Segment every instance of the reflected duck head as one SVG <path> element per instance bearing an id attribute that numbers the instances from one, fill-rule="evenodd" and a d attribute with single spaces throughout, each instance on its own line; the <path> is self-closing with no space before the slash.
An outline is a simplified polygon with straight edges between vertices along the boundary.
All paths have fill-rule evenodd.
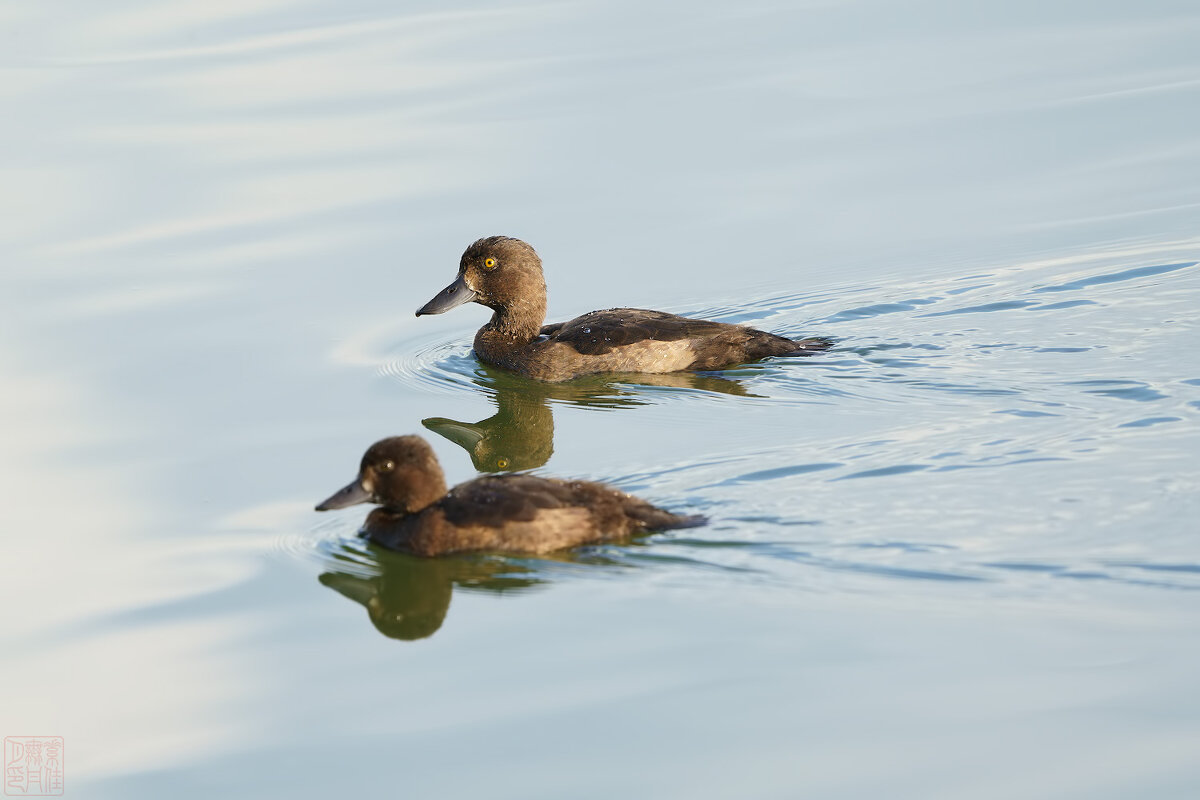
<path id="1" fill-rule="evenodd" d="M 416 312 L 416 316 L 440 314 L 469 302 L 477 302 L 498 312 L 513 311 L 524 317 L 537 316 L 539 324 L 545 317 L 546 287 L 540 258 L 532 246 L 519 239 L 503 236 L 494 236 L 477 240 L 462 254 L 457 279 Z"/>
<path id="2" fill-rule="evenodd" d="M 450 558 L 446 559 L 426 559 L 374 549 L 379 573 L 371 576 L 333 570 L 318 575 L 319 582 L 363 606 L 376 629 L 390 639 L 417 640 L 433 635 L 442 625 L 450 606 L 454 587 L 500 595 L 524 591 L 545 584 L 548 580 L 529 566 L 507 559 Z"/>
<path id="3" fill-rule="evenodd" d="M 553 452 L 554 417 L 544 394 L 533 392 L 527 393 L 502 387 L 493 398 L 498 407 L 496 414 L 489 418 L 473 423 L 438 417 L 423 419 L 422 425 L 465 449 L 469 455 L 476 470 L 490 473 L 519 471 L 544 466 Z"/>
<path id="4" fill-rule="evenodd" d="M 390 580 L 387 576 L 363 577 L 347 573 L 327 572 L 317 577 L 322 584 L 363 605 L 376 629 L 389 638 L 404 640 L 418 640 L 432 635 L 441 627 L 449 607 L 452 593 L 452 580 L 436 571 L 427 573 L 401 571 L 398 580 Z"/>
<path id="5" fill-rule="evenodd" d="M 353 481 L 315 507 L 317 511 L 338 509 L 362 503 L 375 503 L 395 512 L 414 513 L 428 506 L 446 494 L 447 488 L 443 472 L 430 445 L 419 436 L 407 435 L 383 439 L 372 445 L 362 458 L 358 475 Z"/>

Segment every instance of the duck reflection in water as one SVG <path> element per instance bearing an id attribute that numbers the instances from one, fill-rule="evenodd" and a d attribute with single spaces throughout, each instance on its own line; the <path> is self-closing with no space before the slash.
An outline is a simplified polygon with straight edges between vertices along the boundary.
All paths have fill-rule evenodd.
<path id="1" fill-rule="evenodd" d="M 616 565 L 620 563 L 597 553 L 560 554 L 556 557 L 524 560 L 492 555 L 466 555 L 427 559 L 390 551 L 367 544 L 342 544 L 336 559 L 357 565 L 343 570 L 331 569 L 318 576 L 319 582 L 365 607 L 372 623 L 380 633 L 392 639 L 415 640 L 429 637 L 442 627 L 455 589 L 497 595 L 526 592 L 549 583 L 549 567 L 559 562 L 587 563 L 593 565 Z M 366 548 L 370 564 L 363 565 L 364 555 L 360 547 Z"/>
<path id="2" fill-rule="evenodd" d="M 537 396 L 505 388 L 490 397 L 498 409 L 494 415 L 474 423 L 463 422 L 441 417 L 422 419 L 422 425 L 466 450 L 476 470 L 490 473 L 526 470 L 540 467 L 548 461 L 553 451 L 553 414 L 544 396 Z"/>
<path id="3" fill-rule="evenodd" d="M 492 473 L 528 470 L 545 465 L 553 452 L 554 422 L 551 403 L 610 409 L 654 403 L 654 399 L 644 388 L 675 388 L 753 397 L 739 380 L 688 372 L 620 376 L 588 377 L 556 384 L 525 379 L 485 365 L 478 370 L 472 382 L 481 387 L 496 407 L 496 414 L 474 423 L 440 417 L 430 417 L 422 421 L 423 426 L 460 446 L 469 454 L 476 471 Z"/>
<path id="4" fill-rule="evenodd" d="M 429 559 L 395 552 L 364 541 L 344 544 L 336 559 L 347 563 L 347 569 L 330 569 L 318 577 L 322 584 L 363 605 L 376 628 L 391 639 L 414 640 L 429 637 L 442 626 L 455 589 L 499 595 L 526 592 L 550 582 L 550 573 L 574 566 L 585 568 L 631 566 L 623 557 L 619 559 L 591 548 L 540 555 L 537 559 L 487 554 L 462 554 Z M 753 397 L 740 381 L 712 375 L 683 373 L 594 376 L 557 384 L 534 381 L 483 365 L 472 379 L 496 405 L 496 414 L 472 424 L 436 416 L 422 421 L 425 427 L 465 448 L 479 472 L 512 472 L 542 467 L 553 454 L 554 422 L 551 403 L 610 409 L 653 404 L 655 388 L 674 388 Z"/>

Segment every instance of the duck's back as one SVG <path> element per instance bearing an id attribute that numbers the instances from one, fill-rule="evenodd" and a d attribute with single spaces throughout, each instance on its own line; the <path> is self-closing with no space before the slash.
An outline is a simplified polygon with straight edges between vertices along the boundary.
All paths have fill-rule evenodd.
<path id="1" fill-rule="evenodd" d="M 826 349 L 831 343 L 825 339 L 795 340 L 743 326 L 681 316 L 654 310 L 621 308 L 591 312 L 566 322 L 542 327 L 542 339 L 530 347 L 522 363 L 509 367 L 541 379 L 558 380 L 596 372 L 633 372 L 660 373 L 684 370 L 718 369 L 775 355 L 811 352 Z"/>
<path id="2" fill-rule="evenodd" d="M 545 553 L 584 544 L 625 540 L 639 532 L 689 526 L 703 521 L 699 518 L 676 515 L 602 484 L 585 481 L 564 481 L 517 474 L 484 477 L 459 485 L 439 501 L 415 515 L 391 518 L 381 509 L 368 518 L 367 535 L 374 541 L 388 547 L 427 556 L 470 551 Z"/>

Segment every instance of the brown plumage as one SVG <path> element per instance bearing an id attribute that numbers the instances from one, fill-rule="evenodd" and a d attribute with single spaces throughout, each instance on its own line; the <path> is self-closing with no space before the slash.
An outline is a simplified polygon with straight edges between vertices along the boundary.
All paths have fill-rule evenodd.
<path id="1" fill-rule="evenodd" d="M 458 485 L 447 493 L 444 476 L 430 445 L 419 436 L 400 436 L 377 441 L 363 457 L 357 479 L 316 507 L 319 512 L 369 501 L 381 505 L 369 514 L 362 530 L 365 536 L 379 545 L 425 557 L 469 551 L 495 551 L 517 553 L 544 553 L 585 544 L 624 541 L 639 533 L 703 524 L 702 517 L 676 515 L 600 483 L 551 479 L 522 474 L 483 477 Z"/>
<path id="2" fill-rule="evenodd" d="M 793 354 L 804 355 L 827 349 L 833 342 L 821 337 L 795 340 L 743 326 L 684 317 L 659 311 L 623 308 L 592 312 L 566 322 L 543 326 L 546 309 L 546 287 L 540 258 L 530 245 L 515 238 L 495 236 L 476 241 L 462 254 L 457 280 L 417 311 L 417 315 L 442 313 L 467 302 L 477 302 L 495 310 L 492 319 L 478 331 L 473 344 L 480 360 L 539 380 L 558 381 L 598 372 L 632 372 L 659 373 L 687 370 L 718 369 L 770 356 Z"/>

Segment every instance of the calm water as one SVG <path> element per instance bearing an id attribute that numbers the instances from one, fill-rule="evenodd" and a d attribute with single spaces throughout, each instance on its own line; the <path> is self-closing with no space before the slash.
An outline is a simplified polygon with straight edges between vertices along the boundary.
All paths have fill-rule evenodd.
<path id="1" fill-rule="evenodd" d="M 632 797 L 1194 798 L 1200 790 L 1200 431 L 1200 13 L 1194 3 L 552 3 L 506 6 L 279 0 L 19 3 L 0 4 L 0 376 L 0 509 L 6 552 L 0 577 L 0 734 L 64 736 L 67 796 L 92 798 L 397 796 Z M 416 431 L 431 439 L 452 482 L 502 468 L 607 480 L 666 506 L 709 515 L 710 526 L 545 560 L 480 557 L 422 561 L 372 551 L 354 536 L 362 508 L 318 516 L 310 507 L 352 476 L 362 449 L 377 438 Z M 462 248 L 494 232 L 529 239 L 546 260 L 553 319 L 620 304 L 659 308 L 839 340 L 832 353 L 695 376 L 624 377 L 542 387 L 482 367 L 469 352 L 482 307 L 416 320 L 411 312 L 451 280 Z"/>

